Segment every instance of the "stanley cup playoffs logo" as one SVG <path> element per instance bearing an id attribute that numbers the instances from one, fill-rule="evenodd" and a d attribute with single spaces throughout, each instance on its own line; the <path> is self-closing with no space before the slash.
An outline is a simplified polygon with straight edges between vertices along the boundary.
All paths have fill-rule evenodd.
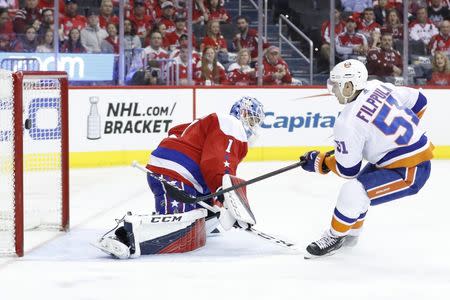
<path id="1" fill-rule="evenodd" d="M 89 98 L 90 104 L 90 111 L 87 120 L 87 139 L 93 140 L 100 139 L 101 137 L 101 121 L 100 116 L 98 110 L 97 103 L 99 102 L 99 98 L 95 96 Z"/>

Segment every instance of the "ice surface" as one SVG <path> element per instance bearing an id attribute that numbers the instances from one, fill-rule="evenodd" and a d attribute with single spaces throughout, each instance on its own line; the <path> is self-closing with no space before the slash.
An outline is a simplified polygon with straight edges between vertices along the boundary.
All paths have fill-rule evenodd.
<path id="1" fill-rule="evenodd" d="M 47 243 L 37 245 L 36 236 L 26 235 L 26 256 L 20 259 L 0 258 L 0 299 L 64 299 L 212 299 L 378 299 L 450 299 L 450 240 L 448 236 L 450 200 L 447 188 L 450 161 L 433 161 L 431 179 L 418 195 L 370 208 L 365 224 L 365 231 L 356 247 L 322 259 L 304 260 L 302 251 L 295 253 L 236 230 L 208 239 L 205 247 L 192 253 L 149 256 L 123 261 L 111 259 L 88 244 L 115 225 L 114 218 L 121 217 L 128 210 L 138 213 L 150 212 L 153 206 L 152 195 L 146 185 L 145 175 L 131 167 L 71 170 L 71 233 L 58 235 Z M 308 243 L 319 237 L 328 226 L 340 186 L 345 181 L 332 174 L 325 176 L 293 170 L 248 187 L 248 195 L 258 223 L 255 228 L 281 236 L 298 244 L 300 249 L 304 249 Z M 289 162 L 243 163 L 238 172 L 238 176 L 249 179 L 289 164 Z"/>

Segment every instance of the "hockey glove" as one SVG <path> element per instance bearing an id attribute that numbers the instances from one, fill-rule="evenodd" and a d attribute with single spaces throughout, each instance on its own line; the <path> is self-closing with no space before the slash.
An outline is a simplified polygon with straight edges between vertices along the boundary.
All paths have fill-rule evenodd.
<path id="1" fill-rule="evenodd" d="M 300 157 L 300 161 L 301 161 L 305 162 L 301 165 L 304 170 L 311 172 L 316 172 L 322 174 L 327 174 L 330 170 L 325 163 L 325 159 L 328 155 L 328 153 L 320 153 L 320 151 L 314 150 L 315 151 L 310 151 L 306 153 Z"/>

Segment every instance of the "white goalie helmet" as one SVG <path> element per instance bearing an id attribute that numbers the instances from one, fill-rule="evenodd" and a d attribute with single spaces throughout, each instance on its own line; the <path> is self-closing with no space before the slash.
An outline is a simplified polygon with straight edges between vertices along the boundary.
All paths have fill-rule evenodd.
<path id="1" fill-rule="evenodd" d="M 341 104 L 347 103 L 348 99 L 354 95 L 356 91 L 365 89 L 367 84 L 368 72 L 366 66 L 361 62 L 357 60 L 353 59 L 348 59 L 338 64 L 331 70 L 329 80 L 328 78 L 327 85 L 328 91 L 336 96 Z M 351 82 L 353 86 L 353 90 L 351 94 L 345 97 L 343 94 L 344 87 L 346 82 Z M 342 99 L 338 96 L 334 90 L 336 88 L 338 88 Z"/>

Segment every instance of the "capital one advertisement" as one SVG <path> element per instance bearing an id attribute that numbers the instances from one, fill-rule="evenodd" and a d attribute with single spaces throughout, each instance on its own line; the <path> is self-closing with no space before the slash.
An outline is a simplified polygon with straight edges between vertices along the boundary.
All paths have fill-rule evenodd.
<path id="1" fill-rule="evenodd" d="M 153 150 L 163 138 L 167 137 L 168 130 L 175 125 L 192 121 L 193 113 L 193 106 L 192 102 L 193 94 L 192 89 L 174 89 L 169 91 L 162 89 L 71 89 L 69 93 L 69 104 L 70 118 L 69 122 L 70 142 L 70 152 L 77 152 L 115 151 L 130 150 Z"/>
<path id="2" fill-rule="evenodd" d="M 298 146 L 333 146 L 333 127 L 339 113 L 343 108 L 333 97 L 329 96 L 327 90 L 323 89 L 263 89 L 196 89 L 196 117 L 200 117 L 213 112 L 228 114 L 232 105 L 243 96 L 251 96 L 259 100 L 264 106 L 266 117 L 259 131 L 259 136 L 254 145 L 261 147 Z"/>

